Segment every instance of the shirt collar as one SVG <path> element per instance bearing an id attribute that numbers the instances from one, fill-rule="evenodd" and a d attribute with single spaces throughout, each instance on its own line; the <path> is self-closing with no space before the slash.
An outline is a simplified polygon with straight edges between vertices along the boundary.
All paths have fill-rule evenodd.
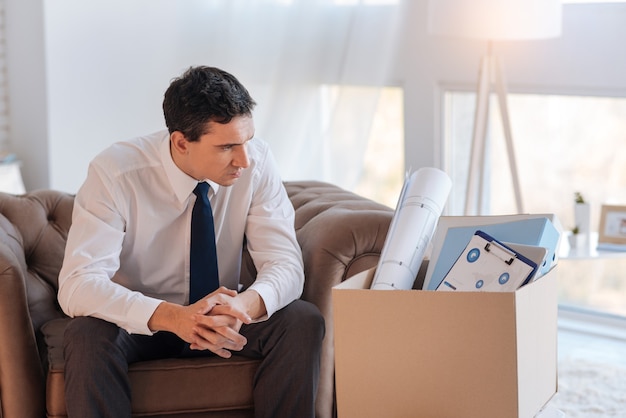
<path id="1" fill-rule="evenodd" d="M 174 163 L 170 150 L 170 136 L 168 133 L 160 144 L 160 151 L 162 163 L 166 174 L 179 201 L 182 205 L 186 201 L 193 192 L 198 182 L 198 181 L 185 173 Z M 211 180 L 205 179 L 205 180 L 211 187 L 214 194 L 218 192 L 220 186 Z"/>

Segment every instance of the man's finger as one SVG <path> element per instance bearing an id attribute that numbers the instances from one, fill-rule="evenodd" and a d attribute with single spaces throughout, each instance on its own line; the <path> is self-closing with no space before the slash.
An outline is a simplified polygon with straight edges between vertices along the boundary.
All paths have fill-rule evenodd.
<path id="1" fill-rule="evenodd" d="M 192 344 L 214 351 L 216 349 L 225 349 L 239 351 L 244 347 L 247 342 L 246 338 L 238 333 L 227 327 L 223 327 L 216 329 L 208 329 L 200 327 L 195 327 L 193 330 L 196 336 Z"/>
<path id="2" fill-rule="evenodd" d="M 211 315 L 227 315 L 237 319 L 246 324 L 250 324 L 252 321 L 251 317 L 247 313 L 242 311 L 231 305 L 227 304 L 223 305 L 220 304 L 213 307 L 210 312 Z"/>

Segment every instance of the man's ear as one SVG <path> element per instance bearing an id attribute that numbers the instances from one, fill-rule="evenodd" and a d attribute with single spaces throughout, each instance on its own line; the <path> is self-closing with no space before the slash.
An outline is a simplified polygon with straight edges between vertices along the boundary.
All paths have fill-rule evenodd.
<path id="1" fill-rule="evenodd" d="M 177 153 L 181 155 L 186 155 L 188 152 L 188 148 L 189 142 L 183 133 L 179 131 L 174 131 L 170 136 L 171 145 L 172 147 L 172 151 Z"/>

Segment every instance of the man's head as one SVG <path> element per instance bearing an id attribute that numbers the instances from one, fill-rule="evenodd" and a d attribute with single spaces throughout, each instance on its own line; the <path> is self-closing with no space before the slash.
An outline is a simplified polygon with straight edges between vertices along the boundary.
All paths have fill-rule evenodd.
<path id="1" fill-rule="evenodd" d="M 183 75 L 173 80 L 164 95 L 163 108 L 166 125 L 170 134 L 178 130 L 184 134 L 188 141 L 197 141 L 206 130 L 208 122 L 227 124 L 236 116 L 250 116 L 256 103 L 251 97 L 247 90 L 233 75 L 214 67 L 199 66 L 189 68 Z"/>
<path id="2" fill-rule="evenodd" d="M 180 77 L 174 80 L 166 91 L 163 106 L 166 123 L 170 134 L 170 150 L 174 162 L 183 172 L 197 180 L 209 179 L 223 186 L 229 186 L 235 183 L 244 169 L 250 165 L 246 144 L 254 137 L 254 125 L 252 111 L 255 103 L 247 91 L 235 77 L 219 69 L 210 67 L 192 67 Z"/>

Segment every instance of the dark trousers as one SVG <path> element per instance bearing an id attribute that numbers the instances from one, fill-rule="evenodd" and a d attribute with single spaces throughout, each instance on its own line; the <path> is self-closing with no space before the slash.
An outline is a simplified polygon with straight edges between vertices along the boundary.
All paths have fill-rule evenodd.
<path id="1" fill-rule="evenodd" d="M 131 396 L 128 375 L 128 364 L 137 361 L 174 357 L 205 355 L 215 355 L 208 351 L 189 350 L 187 344 L 172 333 L 159 332 L 151 336 L 131 334 L 111 323 L 91 317 L 77 317 L 71 321 L 66 329 L 64 339 L 65 373 L 65 387 L 68 416 L 72 418 L 106 417 L 115 418 L 131 417 Z M 300 417 L 314 417 L 315 399 L 318 384 L 321 344 L 325 331 L 324 320 L 318 309 L 312 304 L 298 299 L 277 312 L 266 321 L 243 326 L 240 332 L 248 341 L 244 349 L 235 354 L 262 360 L 254 380 L 254 404 L 256 417 Z"/>

